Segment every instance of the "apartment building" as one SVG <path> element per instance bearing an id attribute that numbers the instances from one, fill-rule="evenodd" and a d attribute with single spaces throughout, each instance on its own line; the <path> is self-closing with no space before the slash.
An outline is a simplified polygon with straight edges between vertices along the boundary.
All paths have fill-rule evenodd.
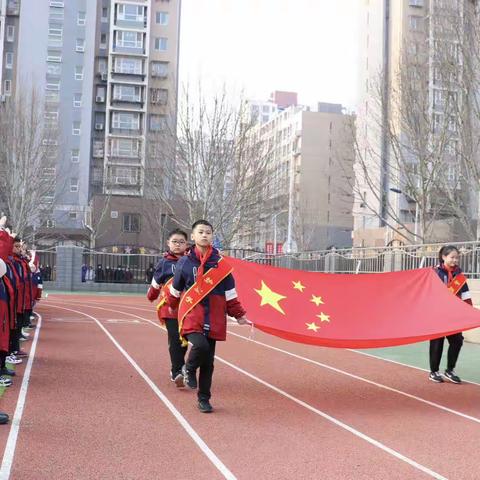
<path id="1" fill-rule="evenodd" d="M 391 125 L 404 149 L 408 151 L 409 135 L 404 126 L 405 111 L 412 108 L 421 109 L 421 102 L 413 108 L 408 98 L 408 92 L 400 93 L 404 88 L 400 83 L 405 76 L 402 72 L 419 72 L 419 87 L 425 90 L 428 98 L 426 111 L 431 120 L 431 130 L 425 136 L 433 146 L 439 132 L 448 137 L 448 144 L 444 153 L 446 160 L 445 176 L 454 179 L 457 164 L 454 154 L 459 122 L 455 112 L 446 112 L 447 97 L 461 103 L 466 99 L 456 81 L 446 81 L 439 73 L 439 65 L 447 59 L 450 79 L 458 78 L 462 73 L 462 60 L 459 44 L 462 40 L 462 27 L 465 17 L 476 2 L 469 0 L 369 0 L 362 3 L 360 11 L 360 43 L 359 98 L 357 113 L 357 160 L 354 211 L 354 246 L 380 246 L 390 243 L 396 239 L 403 242 L 416 241 L 413 235 L 406 239 L 393 232 L 388 223 L 401 229 L 403 224 L 416 234 L 419 221 L 419 206 L 404 190 L 406 185 L 402 178 L 405 172 L 395 172 L 394 169 L 408 167 L 407 161 L 400 168 L 393 159 L 393 150 L 386 124 Z M 431 237 L 438 241 L 452 240 L 458 227 L 446 211 L 435 223 Z M 410 154 L 412 166 L 419 161 L 413 152 L 404 151 L 405 158 Z M 449 58 L 444 58 L 447 50 Z"/>
<path id="2" fill-rule="evenodd" d="M 351 245 L 352 220 L 352 197 L 350 185 L 353 181 L 353 154 L 352 117 L 344 113 L 341 105 L 319 103 L 316 109 L 299 106 L 290 106 L 267 122 L 257 125 L 251 135 L 268 147 L 269 161 L 268 184 L 263 197 L 256 200 L 251 209 L 253 213 L 252 220 L 236 240 L 237 245 L 271 252 L 323 249 L 334 246 L 339 247 Z"/>
<path id="3" fill-rule="evenodd" d="M 48 217 L 40 220 L 39 236 L 88 243 L 94 231 L 97 236 L 97 245 L 133 247 L 158 244 L 158 230 L 142 230 L 141 216 L 148 203 L 145 181 L 146 173 L 156 166 L 149 164 L 149 143 L 154 143 L 166 128 L 175 124 L 176 117 L 180 15 L 181 0 L 0 0 L 0 34 L 4 33 L 1 93 L 20 92 L 26 88 L 35 88 L 43 105 L 45 122 L 58 126 L 59 134 L 56 150 L 56 183 L 54 209 Z M 100 217 L 109 221 L 96 223 Z"/>

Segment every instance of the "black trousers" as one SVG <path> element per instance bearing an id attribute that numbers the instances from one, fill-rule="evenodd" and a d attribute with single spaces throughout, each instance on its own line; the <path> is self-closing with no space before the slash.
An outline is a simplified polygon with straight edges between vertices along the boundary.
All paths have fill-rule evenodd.
<path id="1" fill-rule="evenodd" d="M 168 345 L 171 362 L 171 372 L 172 378 L 179 373 L 181 373 L 181 370 L 185 362 L 184 358 L 188 347 L 182 347 L 179 335 L 179 328 L 177 319 L 165 319 L 165 323 L 168 335 Z"/>
<path id="2" fill-rule="evenodd" d="M 214 358 L 215 354 L 216 340 L 211 339 L 200 333 L 191 333 L 186 336 L 192 347 L 189 353 L 186 363 L 186 370 L 196 374 L 197 369 L 199 369 L 198 387 L 198 400 L 209 400 L 211 397 L 211 387 L 214 368 Z"/>
<path id="3" fill-rule="evenodd" d="M 10 330 L 10 352 L 20 351 L 20 344 L 19 340 L 21 335 L 22 328 L 24 323 L 24 313 L 16 313 L 16 327 Z"/>
<path id="4" fill-rule="evenodd" d="M 463 336 L 461 332 L 450 336 L 435 339 L 430 341 L 430 347 L 429 351 L 430 361 L 430 368 L 431 372 L 435 372 L 439 371 L 440 364 L 443 351 L 444 341 L 446 337 L 449 343 L 447 362 L 447 369 L 451 370 L 455 368 L 463 342 Z"/>

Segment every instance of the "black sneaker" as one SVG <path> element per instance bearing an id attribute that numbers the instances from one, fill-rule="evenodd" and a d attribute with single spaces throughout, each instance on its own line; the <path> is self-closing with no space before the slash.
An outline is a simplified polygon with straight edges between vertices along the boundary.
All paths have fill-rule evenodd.
<path id="1" fill-rule="evenodd" d="M 430 380 L 437 383 L 443 383 L 444 381 L 442 376 L 438 371 L 436 372 L 431 372 L 429 376 L 429 380 Z"/>
<path id="2" fill-rule="evenodd" d="M 444 374 L 447 379 L 453 383 L 458 384 L 462 383 L 461 379 L 456 374 L 454 370 L 450 370 L 446 369 Z"/>
<path id="3" fill-rule="evenodd" d="M 6 367 L 1 369 L 0 370 L 0 375 L 16 376 L 16 372 L 12 369 Z"/>
<path id="4" fill-rule="evenodd" d="M 207 400 L 199 400 L 198 403 L 198 407 L 201 413 L 209 413 L 213 412 L 213 408 L 209 401 Z"/>
<path id="5" fill-rule="evenodd" d="M 197 385 L 198 386 L 196 377 L 195 373 L 190 372 L 186 369 L 186 365 L 182 367 L 183 380 L 184 386 L 186 386 L 190 388 L 191 389 L 197 389 Z"/>

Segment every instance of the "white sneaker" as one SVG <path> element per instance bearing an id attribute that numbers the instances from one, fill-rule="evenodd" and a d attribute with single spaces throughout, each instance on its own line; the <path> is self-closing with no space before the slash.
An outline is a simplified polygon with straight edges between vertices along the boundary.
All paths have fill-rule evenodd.
<path id="1" fill-rule="evenodd" d="M 11 355 L 6 357 L 6 363 L 15 364 L 19 364 L 23 362 L 22 359 L 18 358 L 14 355 L 13 354 Z"/>
<path id="2" fill-rule="evenodd" d="M 13 382 L 11 380 L 4 377 L 0 377 L 0 387 L 7 387 L 11 386 Z"/>
<path id="3" fill-rule="evenodd" d="M 25 328 L 22 329 L 22 334 L 24 337 L 29 338 L 30 336 L 30 334 L 25 331 Z"/>

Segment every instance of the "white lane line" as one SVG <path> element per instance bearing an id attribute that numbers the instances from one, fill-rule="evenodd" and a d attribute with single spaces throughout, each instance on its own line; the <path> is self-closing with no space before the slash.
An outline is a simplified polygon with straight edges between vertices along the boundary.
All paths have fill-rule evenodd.
<path id="1" fill-rule="evenodd" d="M 348 372 L 300 355 L 284 350 L 259 341 L 249 339 L 249 338 L 230 331 L 229 334 L 242 339 L 246 341 L 251 342 L 284 354 L 303 361 L 309 363 L 313 364 L 332 371 L 377 387 L 406 397 L 420 402 L 447 412 L 475 422 L 480 424 L 480 418 L 474 417 L 425 399 L 409 393 L 388 386 Z"/>
<path id="2" fill-rule="evenodd" d="M 208 446 L 199 435 L 191 426 L 186 419 L 175 407 L 165 395 L 160 390 L 157 386 L 128 353 L 124 349 L 97 318 L 83 312 L 55 305 L 49 304 L 52 308 L 58 308 L 80 314 L 92 319 L 102 330 L 132 366 L 169 410 L 180 424 L 201 450 L 226 479 L 231 480 L 237 480 L 234 475 Z M 122 313 L 117 310 L 116 313 Z"/>
<path id="3" fill-rule="evenodd" d="M 447 478 L 417 462 L 363 433 L 305 402 L 273 385 L 248 372 L 220 357 L 216 354 L 215 358 L 219 361 L 281 395 L 338 426 L 376 447 L 432 477 L 439 480 L 447 480 Z M 150 323 L 161 330 L 165 331 L 161 326 L 150 320 L 131 313 L 121 312 L 127 315 L 138 318 Z M 86 307 L 96 308 L 103 310 L 114 310 L 93 306 L 89 304 L 85 304 Z"/>
<path id="4" fill-rule="evenodd" d="M 42 324 L 42 316 L 37 312 L 38 320 L 27 363 L 22 382 L 13 418 L 11 421 L 11 426 L 4 453 L 0 470 L 0 480 L 8 480 L 10 477 L 11 470 L 13 463 L 20 426 L 24 410 L 31 372 L 39 336 Z"/>
<path id="5" fill-rule="evenodd" d="M 420 402 L 430 406 L 480 424 L 480 418 L 469 415 L 423 398 L 394 388 L 387 385 L 378 383 L 368 379 L 314 360 L 270 345 L 238 334 L 229 330 L 229 334 L 264 347 L 284 354 L 300 360 L 332 371 L 377 387 Z M 127 315 L 132 315 L 137 318 L 153 324 L 161 328 L 161 327 L 150 320 L 127 312 L 121 312 Z M 101 307 L 92 306 L 92 308 L 97 308 L 112 311 Z M 130 308 L 140 310 L 145 310 L 137 307 L 128 307 Z M 373 355 L 365 354 L 377 359 L 379 358 Z M 358 353 L 363 354 L 363 352 L 357 352 L 353 350 L 349 350 Z"/>
<path id="6" fill-rule="evenodd" d="M 404 363 L 390 359 L 367 353 L 362 351 L 351 349 L 346 349 L 349 351 L 357 354 L 366 356 L 377 360 L 386 362 L 406 367 L 424 372 L 430 372 L 430 370 L 419 367 L 409 364 Z M 480 386 L 480 383 L 468 380 L 462 380 L 462 383 L 467 384 L 471 384 L 475 385 Z"/>

